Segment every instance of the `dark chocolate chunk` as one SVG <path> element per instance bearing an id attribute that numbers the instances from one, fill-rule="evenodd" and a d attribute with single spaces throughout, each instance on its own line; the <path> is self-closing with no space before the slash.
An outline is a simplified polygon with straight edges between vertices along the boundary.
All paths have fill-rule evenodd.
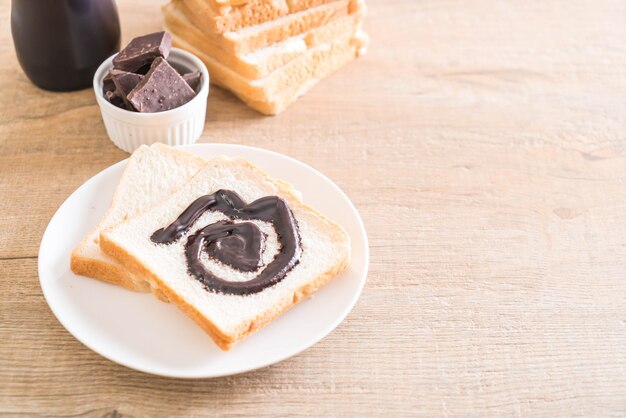
<path id="1" fill-rule="evenodd" d="M 112 104 L 115 106 L 128 110 L 128 109 L 122 97 L 116 92 L 118 91 L 107 91 L 105 94 L 105 98 Z"/>
<path id="2" fill-rule="evenodd" d="M 133 72 L 150 63 L 158 57 L 167 58 L 172 44 L 172 39 L 168 32 L 158 32 L 134 38 L 113 60 L 114 68 Z"/>
<path id="3" fill-rule="evenodd" d="M 127 96 L 127 98 L 134 108 L 140 112 L 150 113 L 168 110 L 178 107 L 190 101 L 195 96 L 195 92 L 189 86 L 178 72 L 169 65 L 165 59 L 157 57 L 154 61 L 150 70 L 131 92 Z"/>
<path id="4" fill-rule="evenodd" d="M 199 71 L 193 71 L 195 72 L 190 72 L 185 74 L 182 76 L 183 78 L 192 89 L 193 89 L 196 93 L 199 86 L 201 78 L 201 72 Z"/>
<path id="5" fill-rule="evenodd" d="M 149 62 L 151 63 L 145 65 L 138 69 L 134 71 L 133 72 L 137 74 L 145 75 L 150 70 L 152 62 Z"/>
<path id="6" fill-rule="evenodd" d="M 121 94 L 126 95 L 143 79 L 143 75 L 133 73 L 114 69 L 109 72 L 114 83 L 116 88 Z"/>
<path id="7" fill-rule="evenodd" d="M 109 72 L 116 88 L 116 93 L 123 99 L 126 104 L 126 108 L 132 109 L 132 105 L 128 101 L 127 96 L 145 76 L 133 73 L 114 69 Z"/>
<path id="8" fill-rule="evenodd" d="M 102 83 L 103 94 L 107 95 L 105 94 L 108 92 L 113 92 L 116 88 L 111 77 L 110 70 L 109 72 L 103 79 Z"/>

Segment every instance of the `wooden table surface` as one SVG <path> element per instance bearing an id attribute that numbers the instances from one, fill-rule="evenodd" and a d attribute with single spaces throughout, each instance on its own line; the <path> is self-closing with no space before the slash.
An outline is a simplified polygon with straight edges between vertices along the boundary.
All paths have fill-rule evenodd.
<path id="1" fill-rule="evenodd" d="M 18 67 L 10 36 L 8 0 L 2 0 L 0 13 L 0 123 L 0 412 L 9 416 L 133 417 L 302 415 L 309 416 L 626 416 L 626 2 L 620 0 L 463 1 L 459 0 L 371 0 L 366 28 L 373 40 L 368 54 L 321 83 L 279 117 L 262 117 L 219 88 L 211 89 L 203 141 L 254 145 L 290 155 L 324 172 L 346 191 L 362 214 L 371 242 L 370 274 L 361 298 L 346 320 L 324 340 L 296 357 L 258 371 L 220 379 L 187 381 L 151 376 L 114 364 L 84 347 L 59 324 L 44 301 L 37 277 L 37 251 L 44 229 L 61 202 L 85 180 L 127 155 L 109 143 L 91 90 L 56 95 L 33 87 Z M 159 5 L 154 0 L 119 1 L 124 40 L 160 27 Z"/>

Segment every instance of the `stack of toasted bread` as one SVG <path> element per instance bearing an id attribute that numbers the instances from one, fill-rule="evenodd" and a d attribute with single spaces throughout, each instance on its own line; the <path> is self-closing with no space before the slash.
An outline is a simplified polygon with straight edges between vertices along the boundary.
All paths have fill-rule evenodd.
<path id="1" fill-rule="evenodd" d="M 264 114 L 277 114 L 311 88 L 317 81 L 333 72 L 355 57 L 364 53 L 368 42 L 367 36 L 361 29 L 361 23 L 365 14 L 364 0 L 171 0 L 163 8 L 166 30 L 172 34 L 174 45 L 193 53 L 204 61 L 209 71 L 212 83 L 229 89 L 251 107 Z"/>

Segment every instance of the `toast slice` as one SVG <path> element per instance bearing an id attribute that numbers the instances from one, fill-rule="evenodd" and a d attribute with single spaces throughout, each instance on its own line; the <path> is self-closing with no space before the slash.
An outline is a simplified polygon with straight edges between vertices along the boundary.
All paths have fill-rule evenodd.
<path id="1" fill-rule="evenodd" d="M 242 28 L 259 24 L 276 19 L 283 16 L 327 3 L 334 0 L 213 0 L 195 0 L 189 3 L 195 13 L 202 13 L 206 15 L 207 29 L 215 33 L 220 34 L 231 31 L 236 31 Z"/>
<path id="2" fill-rule="evenodd" d="M 208 2 L 209 6 L 217 10 L 222 7 L 234 6 L 251 5 L 262 3 L 270 3 L 278 1 L 276 0 L 205 0 Z M 312 7 L 311 4 L 318 4 L 329 0 L 288 0 L 286 2 L 291 9 L 300 9 L 305 8 Z"/>
<path id="3" fill-rule="evenodd" d="M 284 181 L 272 179 L 264 172 L 244 160 L 219 157 L 209 161 L 204 168 L 177 192 L 153 209 L 123 223 L 103 231 L 100 236 L 100 246 L 105 253 L 118 261 L 134 274 L 151 282 L 153 288 L 161 292 L 207 332 L 219 347 L 226 350 L 267 324 L 298 302 L 329 282 L 347 267 L 350 257 L 350 238 L 342 228 L 302 202 L 300 194 Z M 227 245 L 213 242 L 192 249 L 196 238 L 208 229 L 218 226 L 222 222 L 240 227 L 254 225 L 266 237 L 257 250 L 262 249 L 258 258 L 260 265 L 251 270 L 234 267 L 215 254 Z M 242 209 L 234 214 L 221 209 L 210 209 L 196 213 L 195 221 L 187 222 L 188 230 L 180 224 L 192 203 L 226 192 L 238 194 L 243 201 L 237 205 Z M 209 279 L 201 279 L 193 269 L 197 260 L 210 275 L 219 276 L 226 287 L 245 288 L 255 283 L 269 271 L 281 272 L 265 277 L 274 280 L 265 283 L 263 288 L 243 293 L 212 287 Z M 286 216 L 284 210 L 276 223 L 256 215 L 251 208 L 259 203 L 256 199 L 265 198 L 274 202 L 271 207 L 279 209 L 281 200 L 288 207 L 292 216 Z M 235 246 L 237 257 L 245 255 L 254 242 L 247 240 L 243 246 Z M 273 263 L 285 257 L 291 259 L 289 267 L 272 270 Z M 157 240 L 168 230 L 178 231 L 179 235 L 169 242 Z M 223 201 L 236 206 L 234 197 Z M 294 229 L 284 229 L 284 224 L 290 222 Z M 295 242 L 299 242 L 299 252 L 295 248 Z M 248 218 L 243 217 L 244 212 L 250 214 Z"/>
<path id="4" fill-rule="evenodd" d="M 242 76 L 216 59 L 205 54 L 176 36 L 172 36 L 174 45 L 192 53 L 204 62 L 212 76 L 211 83 L 227 88 L 252 108 L 264 114 L 273 115 L 280 113 L 290 104 L 311 88 L 321 79 L 329 75 L 347 63 L 355 57 L 364 53 L 368 42 L 368 37 L 359 30 L 346 41 L 340 41 L 316 46 L 261 79 L 249 79 Z"/>
<path id="5" fill-rule="evenodd" d="M 211 30 L 211 17 L 202 11 L 201 6 L 195 3 L 203 3 L 203 0 L 171 0 L 178 3 L 178 8 L 183 11 L 189 20 L 209 39 L 211 43 L 229 53 L 239 55 L 248 53 L 286 39 L 327 23 L 335 18 L 349 14 L 351 10 L 351 0 L 336 0 L 294 13 L 285 15 L 276 19 L 256 25 L 245 27 L 236 31 L 230 31 L 218 34 Z"/>
<path id="6" fill-rule="evenodd" d="M 71 270 L 76 274 L 97 279 L 124 287 L 131 290 L 146 292 L 150 290 L 150 285 L 140 277 L 132 274 L 114 259 L 101 252 L 99 245 L 99 236 L 101 231 L 138 214 L 148 209 L 171 194 L 201 169 L 207 163 L 204 159 L 162 144 L 157 143 L 149 147 L 144 145 L 135 151 L 129 159 L 117 187 L 110 207 L 97 225 L 78 245 L 71 254 L 70 261 Z"/>
<path id="7" fill-rule="evenodd" d="M 264 78 L 272 72 L 305 53 L 309 49 L 321 44 L 328 44 L 338 40 L 346 40 L 355 33 L 363 18 L 365 11 L 363 7 L 348 15 L 342 16 L 332 20 L 326 24 L 312 29 L 304 33 L 246 54 L 239 55 L 226 52 L 216 45 L 189 20 L 182 10 L 179 2 L 174 1 L 168 3 L 163 6 L 164 21 L 165 29 L 188 44 L 193 46 L 199 51 L 231 69 L 245 78 L 254 79 Z"/>

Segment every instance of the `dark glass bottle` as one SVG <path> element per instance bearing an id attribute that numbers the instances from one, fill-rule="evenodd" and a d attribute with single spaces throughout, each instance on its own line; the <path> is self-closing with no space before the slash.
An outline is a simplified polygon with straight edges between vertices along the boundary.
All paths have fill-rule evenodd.
<path id="1" fill-rule="evenodd" d="M 116 6 L 113 0 L 12 0 L 11 23 L 13 39 L 19 63 L 30 80 L 40 88 L 56 91 L 67 91 L 85 88 L 91 85 L 93 76 L 98 66 L 107 58 L 119 50 L 120 44 L 120 24 Z"/>

